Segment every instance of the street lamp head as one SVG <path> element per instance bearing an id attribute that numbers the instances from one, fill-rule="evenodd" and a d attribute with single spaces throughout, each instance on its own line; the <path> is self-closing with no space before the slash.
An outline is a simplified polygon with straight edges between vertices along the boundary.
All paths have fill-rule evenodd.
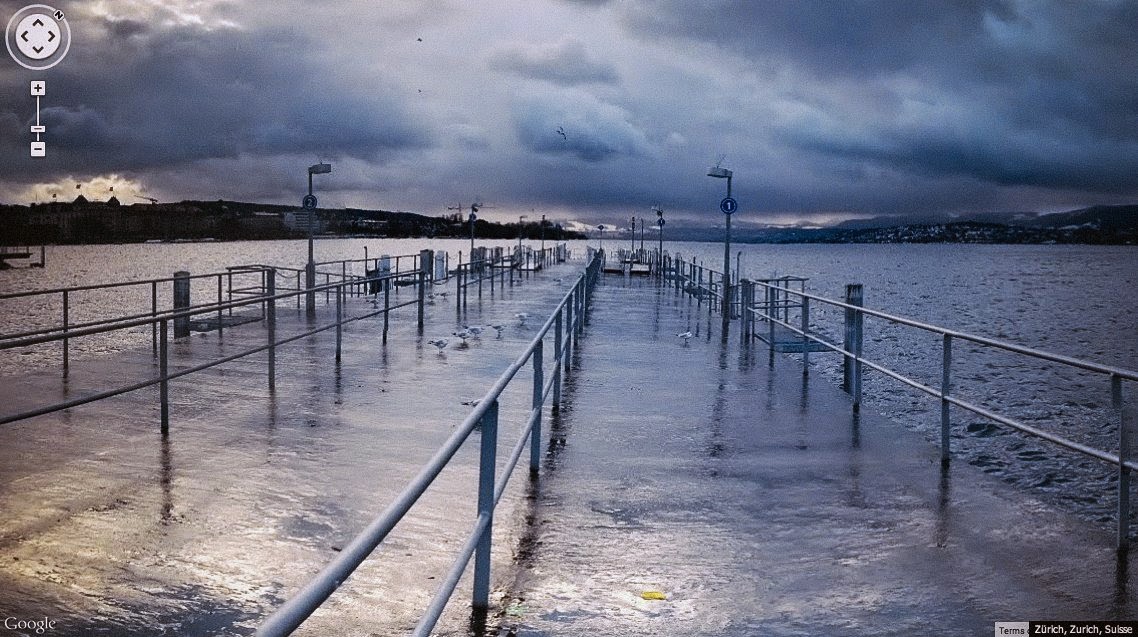
<path id="1" fill-rule="evenodd" d="M 717 166 L 708 169 L 707 176 L 711 177 L 720 178 L 731 178 L 733 174 L 731 170 Z"/>
<path id="2" fill-rule="evenodd" d="M 326 174 L 331 172 L 332 168 L 331 164 L 322 162 L 311 166 L 308 169 L 309 174 Z"/>

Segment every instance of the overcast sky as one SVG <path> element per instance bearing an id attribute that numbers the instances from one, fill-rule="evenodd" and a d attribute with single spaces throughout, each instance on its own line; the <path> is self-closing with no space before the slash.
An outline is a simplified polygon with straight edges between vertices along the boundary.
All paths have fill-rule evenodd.
<path id="1" fill-rule="evenodd" d="M 55 68 L 34 73 L 6 58 L 0 65 L 0 200 L 22 203 L 74 197 L 78 182 L 86 195 L 105 198 L 108 184 L 126 202 L 134 192 L 167 201 L 194 198 L 298 204 L 306 189 L 306 167 L 320 159 L 333 163 L 333 173 L 316 177 L 321 206 L 358 206 L 441 214 L 478 196 L 499 217 L 531 213 L 597 222 L 644 214 L 657 202 L 673 217 L 690 216 L 716 221 L 725 182 L 704 176 L 716 161 L 733 170 L 741 221 L 821 220 L 883 214 L 1067 209 L 1097 203 L 1138 202 L 1138 3 L 1109 0 L 805 2 L 558 0 L 469 1 L 279 0 L 270 3 L 217 0 L 86 0 L 52 5 L 65 11 L 73 33 L 69 56 Z M 28 156 L 35 111 L 28 82 L 45 79 L 46 159 Z M 0 0 L 5 22 L 25 3 Z"/>

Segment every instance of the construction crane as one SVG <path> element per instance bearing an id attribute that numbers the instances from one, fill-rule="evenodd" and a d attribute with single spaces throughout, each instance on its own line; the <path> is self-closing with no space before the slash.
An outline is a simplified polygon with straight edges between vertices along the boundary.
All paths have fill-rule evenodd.
<path id="1" fill-rule="evenodd" d="M 468 219 L 470 224 L 470 228 L 471 250 L 470 255 L 473 260 L 475 236 L 475 222 L 477 219 L 477 212 L 481 209 L 491 209 L 495 207 L 491 206 L 484 206 L 479 197 L 475 202 L 470 204 L 470 214 Z M 447 206 L 447 210 L 465 210 L 466 207 L 463 203 L 456 206 Z"/>
<path id="2" fill-rule="evenodd" d="M 141 194 L 136 191 L 133 196 L 137 199 L 150 201 L 151 205 L 159 203 L 157 199 L 147 196 Z"/>

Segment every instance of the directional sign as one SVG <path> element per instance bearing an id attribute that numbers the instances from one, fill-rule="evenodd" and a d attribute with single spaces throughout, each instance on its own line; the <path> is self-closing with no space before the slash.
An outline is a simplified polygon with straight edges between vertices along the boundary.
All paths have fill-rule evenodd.
<path id="1" fill-rule="evenodd" d="M 316 209 L 317 205 L 317 199 L 315 195 L 309 194 L 304 197 L 302 201 L 302 205 L 304 209 L 308 210 L 312 210 Z"/>
<path id="2" fill-rule="evenodd" d="M 659 219 L 658 220 L 658 225 L 662 227 L 663 226 L 665 225 L 665 219 L 661 218 Z"/>
<path id="3" fill-rule="evenodd" d="M 738 205 L 737 201 L 733 198 L 727 197 L 720 201 L 720 208 L 723 213 L 729 215 L 737 211 Z"/>

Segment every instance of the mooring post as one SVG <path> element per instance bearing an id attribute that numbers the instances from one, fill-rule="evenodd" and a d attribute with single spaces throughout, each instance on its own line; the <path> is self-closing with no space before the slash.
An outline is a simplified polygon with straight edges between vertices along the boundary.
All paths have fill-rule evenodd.
<path id="1" fill-rule="evenodd" d="M 498 414 L 499 403 L 496 398 L 487 409 L 482 418 L 480 449 L 478 504 L 477 509 L 479 517 L 487 516 L 488 520 L 477 545 L 475 563 L 472 607 L 477 610 L 487 610 L 489 600 L 494 500 Z"/>
<path id="2" fill-rule="evenodd" d="M 384 297 L 383 329 L 382 332 L 382 344 L 386 346 L 388 336 L 389 326 L 390 298 L 391 282 L 389 278 L 385 278 L 382 282 Z"/>
<path id="3" fill-rule="evenodd" d="M 810 341 L 807 335 L 809 332 L 809 322 L 810 318 L 809 313 L 810 306 L 808 297 L 803 296 L 801 310 L 801 323 L 803 354 L 803 376 L 809 376 L 809 365 Z"/>
<path id="4" fill-rule="evenodd" d="M 534 418 L 534 424 L 531 435 L 530 456 L 530 473 L 533 478 L 539 474 L 541 452 L 544 373 L 543 350 L 544 340 L 538 340 L 532 356 L 533 372 L 533 385 L 532 408 L 537 412 Z"/>
<path id="5" fill-rule="evenodd" d="M 336 350 L 335 359 L 337 363 L 341 362 L 342 338 L 343 310 L 344 284 L 342 280 L 340 285 L 336 287 Z"/>
<path id="6" fill-rule="evenodd" d="M 952 336 L 948 334 L 943 334 L 942 357 L 941 409 L 941 430 L 940 434 L 941 460 L 942 465 L 947 465 L 950 461 L 950 404 L 948 399 L 950 394 L 951 386 L 952 340 Z"/>
<path id="7" fill-rule="evenodd" d="M 426 291 L 426 287 L 430 277 L 430 266 L 433 261 L 432 251 L 428 249 L 420 251 L 419 256 L 419 264 L 418 309 L 417 324 L 419 332 L 422 333 L 424 326 Z"/>
<path id="8" fill-rule="evenodd" d="M 187 309 L 190 305 L 190 273 L 186 271 L 179 271 L 174 273 L 173 292 L 173 308 L 175 312 Z M 190 316 L 184 315 L 174 318 L 174 338 L 180 338 L 190 336 Z"/>
<path id="9" fill-rule="evenodd" d="M 62 360 L 63 376 L 67 377 L 69 373 L 69 340 L 68 336 L 69 326 L 69 294 L 67 290 L 62 291 L 62 324 L 63 328 L 62 351 Z"/>
<path id="10" fill-rule="evenodd" d="M 276 269 L 269 269 L 266 274 L 266 294 L 268 298 L 265 304 L 265 309 L 268 337 L 268 348 L 267 352 L 268 364 L 268 387 L 270 392 L 275 390 L 275 372 L 276 320 L 276 302 L 273 298 L 276 294 L 275 282 L 276 278 Z"/>
<path id="11" fill-rule="evenodd" d="M 218 333 L 219 337 L 223 335 L 223 311 L 221 307 L 223 303 L 223 285 L 222 274 L 217 274 L 217 307 L 218 305 L 217 313 Z"/>
<path id="12" fill-rule="evenodd" d="M 156 317 L 158 313 L 157 286 L 157 281 L 151 281 L 151 298 L 152 304 L 151 313 L 151 317 Z M 158 352 L 158 342 L 157 321 L 151 323 L 152 329 L 152 351 L 154 356 L 157 356 Z"/>
<path id="13" fill-rule="evenodd" d="M 1126 464 L 1130 459 L 1130 424 L 1123 401 L 1121 379 L 1117 374 L 1111 374 L 1111 384 L 1112 404 L 1118 414 L 1119 438 L 1119 467 L 1117 516 L 1118 514 L 1117 549 L 1120 554 L 1128 553 L 1129 543 L 1130 492 L 1130 470 Z"/>
<path id="14" fill-rule="evenodd" d="M 555 412 L 559 411 L 561 399 L 561 381 L 562 377 L 561 366 L 564 355 L 563 340 L 563 323 L 564 305 L 558 309 L 555 316 L 554 333 L 554 369 L 552 410 Z"/>
<path id="15" fill-rule="evenodd" d="M 856 308 L 846 308 L 846 323 L 849 336 L 849 342 L 846 346 L 846 351 L 852 353 L 853 357 L 847 356 L 845 362 L 849 380 L 849 390 L 853 397 L 853 408 L 855 412 L 859 412 L 862 392 L 862 370 L 861 357 L 863 349 L 863 329 L 864 317 L 861 311 L 857 309 L 863 306 L 863 286 L 859 284 L 851 284 L 846 286 L 846 303 Z"/>
<path id="16" fill-rule="evenodd" d="M 843 350 L 854 353 L 854 328 L 856 316 L 856 310 L 847 307 L 844 311 L 844 327 Z M 853 360 L 851 356 L 843 355 L 843 390 L 851 394 L 853 393 Z M 845 291 L 845 304 L 861 306 L 862 302 L 862 286 L 858 284 L 848 284 Z"/>
<path id="17" fill-rule="evenodd" d="M 160 420 L 161 435 L 168 436 L 169 428 L 168 358 L 168 320 L 164 318 L 160 321 Z"/>

